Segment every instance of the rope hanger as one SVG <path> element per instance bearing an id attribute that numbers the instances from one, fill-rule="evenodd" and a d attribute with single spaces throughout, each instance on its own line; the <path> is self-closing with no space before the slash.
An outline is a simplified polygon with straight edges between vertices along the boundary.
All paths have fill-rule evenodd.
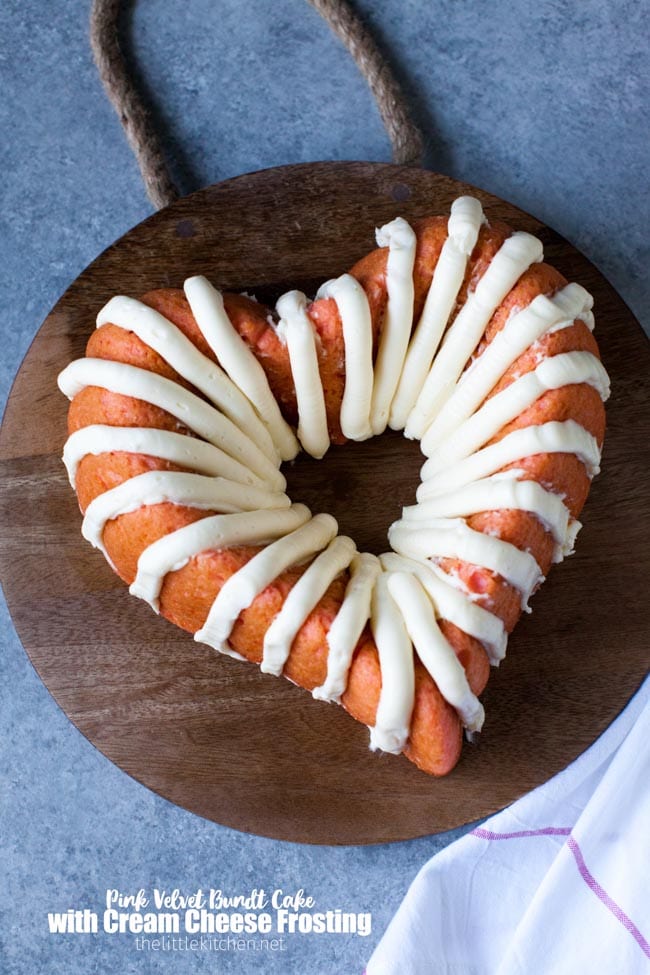
<path id="1" fill-rule="evenodd" d="M 157 210 L 173 202 L 181 195 L 172 178 L 150 116 L 130 76 L 120 48 L 118 25 L 123 0 L 94 0 L 90 20 L 90 43 L 102 84 L 119 118 L 138 163 L 148 197 Z M 368 84 L 392 144 L 394 163 L 420 165 L 422 160 L 423 144 L 422 134 L 410 117 L 404 93 L 369 32 L 345 0 L 306 0 L 327 22 L 351 55 Z"/>

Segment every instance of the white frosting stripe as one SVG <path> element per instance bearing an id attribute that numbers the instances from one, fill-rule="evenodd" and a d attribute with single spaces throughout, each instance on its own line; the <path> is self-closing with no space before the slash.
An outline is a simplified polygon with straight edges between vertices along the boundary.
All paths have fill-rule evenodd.
<path id="1" fill-rule="evenodd" d="M 79 429 L 70 435 L 64 447 L 63 459 L 72 486 L 74 487 L 79 463 L 88 454 L 97 455 L 107 452 L 124 452 L 155 457 L 207 475 L 218 476 L 246 485 L 264 487 L 264 481 L 246 467 L 212 444 L 187 435 L 151 428 L 117 427 L 97 424 Z"/>
<path id="2" fill-rule="evenodd" d="M 567 385 L 585 383 L 594 387 L 603 399 L 607 398 L 609 391 L 609 383 L 606 371 L 598 359 L 589 352 L 573 351 L 544 359 L 534 370 L 521 376 L 500 392 L 486 401 L 477 412 L 462 422 L 445 437 L 439 440 L 434 431 L 435 424 L 430 427 L 421 445 L 422 452 L 440 458 L 458 460 L 469 455 L 495 436 L 505 425 L 517 417 L 547 391 L 561 388 Z"/>
<path id="3" fill-rule="evenodd" d="M 372 597 L 371 612 L 371 626 L 378 653 L 381 675 L 381 688 L 374 726 L 371 730 L 370 749 L 378 749 L 399 755 L 408 739 L 415 694 L 414 662 L 413 649 L 401 612 L 389 592 L 386 574 L 377 578 Z"/>
<path id="4" fill-rule="evenodd" d="M 203 335 L 231 380 L 248 398 L 268 429 L 282 460 L 290 460 L 296 456 L 300 447 L 290 427 L 282 416 L 278 403 L 271 390 L 263 368 L 253 353 L 234 327 L 225 310 L 222 294 L 204 276 L 195 276 L 185 281 L 184 290 L 195 319 Z"/>
<path id="5" fill-rule="evenodd" d="M 593 476 L 599 469 L 600 453 L 596 439 L 572 419 L 563 422 L 551 421 L 541 425 L 527 427 L 515 430 L 497 442 L 474 453 L 470 456 L 453 463 L 447 462 L 436 454 L 424 464 L 421 472 L 422 480 L 416 494 L 418 501 L 424 501 L 438 494 L 445 493 L 473 481 L 493 474 L 509 464 L 540 453 L 574 453 L 585 466 L 589 475 Z"/>
<path id="6" fill-rule="evenodd" d="M 404 508 L 402 512 L 402 521 L 415 527 L 432 519 L 465 517 L 482 512 L 503 509 L 512 509 L 534 513 L 548 531 L 552 533 L 556 542 L 560 546 L 564 544 L 567 535 L 569 512 L 559 496 L 545 489 L 534 480 L 518 480 L 514 477 L 494 476 L 473 482 L 446 494 L 437 495 L 419 504 Z"/>
<path id="7" fill-rule="evenodd" d="M 414 232 L 405 220 L 399 217 L 375 232 L 379 247 L 389 246 L 386 273 L 387 303 L 376 362 L 370 420 L 373 434 L 381 434 L 388 424 L 390 407 L 401 375 L 412 328 L 414 297 L 413 270 L 417 240 Z"/>
<path id="8" fill-rule="evenodd" d="M 181 423 L 249 468 L 275 490 L 284 489 L 284 479 L 275 465 L 252 440 L 247 437 L 234 423 L 212 406 L 171 380 L 143 369 L 122 363 L 102 359 L 84 358 L 71 363 L 58 377 L 59 388 L 71 399 L 86 386 L 97 386 L 118 394 L 138 399 L 159 407 L 178 419 Z"/>
<path id="9" fill-rule="evenodd" d="M 450 394 L 466 364 L 478 345 L 495 310 L 520 277 L 533 263 L 542 259 L 544 250 L 539 240 L 526 233 L 517 232 L 506 240 L 480 279 L 475 291 L 470 294 L 449 329 L 445 339 L 432 365 L 416 404 L 409 417 L 406 428 L 406 437 L 421 438 L 426 429 Z"/>
<path id="10" fill-rule="evenodd" d="M 381 556 L 382 567 L 388 572 L 409 572 L 417 576 L 437 609 L 438 617 L 449 621 L 465 633 L 482 643 L 492 665 L 497 666 L 505 656 L 507 643 L 507 634 L 502 621 L 488 610 L 471 600 L 468 595 L 453 585 L 448 576 L 438 566 L 425 564 L 393 553 L 389 553 Z"/>
<path id="11" fill-rule="evenodd" d="M 178 570 L 188 563 L 192 557 L 209 550 L 215 550 L 242 545 L 261 545 L 292 531 L 310 518 L 309 510 L 303 505 L 297 504 L 286 510 L 267 510 L 211 516 L 192 523 L 166 535 L 150 545 L 141 553 L 138 563 L 136 578 L 130 587 L 130 593 L 147 601 L 157 612 L 160 592 L 165 575 L 169 572 Z"/>
<path id="12" fill-rule="evenodd" d="M 314 689 L 313 696 L 318 699 L 338 702 L 347 685 L 347 677 L 353 654 L 363 630 L 369 618 L 372 593 L 377 578 L 381 571 L 380 561 L 371 553 L 357 553 L 351 561 L 350 577 L 341 606 L 328 632 L 327 639 L 328 648 L 326 681 L 321 686 Z"/>
<path id="13" fill-rule="evenodd" d="M 389 530 L 389 542 L 396 552 L 418 560 L 427 560 L 431 558 L 451 558 L 487 568 L 501 576 L 521 593 L 523 608 L 536 585 L 542 581 L 541 569 L 532 555 L 499 538 L 476 531 L 468 527 L 461 519 L 442 518 L 415 525 L 402 522 L 395 522 Z"/>
<path id="14" fill-rule="evenodd" d="M 319 554 L 292 588 L 282 608 L 269 627 L 265 635 L 261 668 L 264 672 L 280 675 L 289 656 L 293 642 L 300 629 L 336 577 L 348 567 L 356 551 L 356 546 L 352 539 L 346 536 L 341 536 L 333 539 L 325 550 Z"/>
<path id="15" fill-rule="evenodd" d="M 86 508 L 81 534 L 95 547 L 101 549 L 108 559 L 108 554 L 102 544 L 102 536 L 106 522 L 119 516 L 136 510 L 145 505 L 154 505 L 166 502 L 223 513 L 269 509 L 288 508 L 291 503 L 287 495 L 265 491 L 221 478 L 190 473 L 153 470 L 133 477 L 96 497 Z"/>
<path id="16" fill-rule="evenodd" d="M 337 532 L 337 523 L 331 515 L 319 514 L 307 521 L 303 517 L 301 527 L 296 526 L 289 532 L 276 532 L 277 540 L 268 545 L 225 582 L 213 603 L 203 627 L 195 634 L 195 640 L 206 643 L 223 653 L 229 653 L 227 642 L 237 618 L 270 583 L 284 570 L 309 558 L 328 544 Z M 308 509 L 302 509 L 309 516 Z M 262 671 L 266 667 L 262 661 Z"/>
<path id="17" fill-rule="evenodd" d="M 276 464 L 280 459 L 269 434 L 246 397 L 217 364 L 201 353 L 195 345 L 170 321 L 157 311 L 141 302 L 127 296 L 115 296 L 102 308 L 97 317 L 97 327 L 110 323 L 133 332 L 147 345 L 155 351 L 181 376 L 202 393 Z"/>
<path id="18" fill-rule="evenodd" d="M 336 302 L 341 320 L 345 349 L 345 383 L 340 415 L 341 431 L 346 438 L 357 441 L 368 439 L 372 434 L 370 423 L 370 414 L 373 386 L 373 347 L 372 324 L 369 304 L 365 291 L 352 275 L 344 274 L 338 278 L 327 282 L 318 289 L 317 298 L 332 299 Z"/>
<path id="19" fill-rule="evenodd" d="M 464 373 L 451 396 L 443 406 L 427 430 L 422 440 L 422 449 L 425 454 L 430 454 L 442 437 L 452 432 L 477 409 L 514 362 L 553 324 L 569 315 L 572 320 L 593 301 L 586 291 L 577 285 L 568 285 L 552 299 L 540 294 L 524 309 L 511 317 L 502 330 L 497 334 L 484 351 Z M 544 390 L 544 376 L 548 377 L 556 385 L 546 388 L 556 388 L 571 381 L 572 366 L 579 375 L 584 358 L 590 353 L 575 352 L 545 359 L 535 372 L 539 381 L 540 395 Z M 591 373 L 596 381 L 607 391 L 608 384 L 606 375 Z M 544 366 L 545 362 L 553 363 L 556 358 L 561 360 L 553 366 Z M 564 373 L 560 373 L 560 367 L 564 367 Z M 593 356 L 594 363 L 599 361 Z"/>
<path id="20" fill-rule="evenodd" d="M 465 727 L 470 731 L 481 731 L 484 719 L 484 708 L 471 690 L 464 671 L 453 649 L 440 631 L 431 601 L 418 580 L 413 574 L 402 572 L 388 573 L 387 582 L 388 588 L 395 602 L 399 606 L 409 635 L 422 662 L 443 696 L 457 711 Z"/>
<path id="21" fill-rule="evenodd" d="M 326 452 L 330 443 L 328 429 L 324 393 L 319 371 L 314 326 L 306 312 L 307 300 L 302 292 L 292 291 L 283 295 L 277 302 L 277 311 L 280 318 L 277 328 L 278 335 L 287 343 L 296 394 L 299 418 L 298 437 L 305 450 L 314 457 L 320 459 Z"/>
<path id="22" fill-rule="evenodd" d="M 480 227 L 484 219 L 480 201 L 471 197 L 460 197 L 452 204 L 448 227 L 448 237 L 443 246 L 436 265 L 423 310 L 410 344 L 390 413 L 390 427 L 396 430 L 403 429 L 420 393 L 443 334 L 453 310 L 465 275 L 468 259 L 476 244 Z"/>

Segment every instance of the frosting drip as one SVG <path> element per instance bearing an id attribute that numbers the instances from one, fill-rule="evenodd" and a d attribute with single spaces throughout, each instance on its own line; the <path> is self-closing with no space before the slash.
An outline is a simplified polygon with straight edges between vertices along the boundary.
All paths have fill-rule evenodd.
<path id="1" fill-rule="evenodd" d="M 399 430 L 404 428 L 421 392 L 444 331 L 454 308 L 464 277 L 468 260 L 477 241 L 479 229 L 484 220 L 482 209 L 478 200 L 470 197 L 462 197 L 453 202 L 448 225 L 448 237 L 444 244 L 435 268 L 421 317 L 411 339 L 395 396 L 391 406 L 390 425 L 392 429 Z"/>
<path id="2" fill-rule="evenodd" d="M 331 298 L 336 302 L 342 323 L 345 351 L 345 384 L 340 416 L 341 430 L 346 438 L 358 441 L 367 439 L 373 435 L 370 420 L 370 411 L 373 391 L 372 326 L 369 304 L 364 290 L 352 275 L 346 274 L 325 283 L 317 292 L 317 298 Z"/>
<path id="3" fill-rule="evenodd" d="M 329 515 L 321 514 L 311 518 L 309 510 L 301 505 L 295 505 L 292 509 L 299 509 L 300 526 L 287 534 L 283 533 L 277 540 L 267 545 L 244 566 L 224 583 L 211 608 L 203 626 L 195 635 L 195 640 L 207 643 L 221 652 L 228 653 L 227 640 L 239 615 L 280 573 L 312 556 L 329 543 L 337 532 L 337 522 Z M 266 645 L 261 667 L 262 671 L 278 673 L 274 659 L 270 659 Z"/>
<path id="4" fill-rule="evenodd" d="M 507 636 L 503 623 L 499 618 L 484 608 L 468 599 L 453 583 L 451 577 L 433 564 L 427 564 L 392 553 L 381 555 L 381 564 L 386 571 L 401 572 L 410 572 L 417 576 L 437 610 L 439 617 L 447 620 L 469 635 L 483 643 L 491 663 L 496 667 L 506 654 Z"/>
<path id="5" fill-rule="evenodd" d="M 572 419 L 563 422 L 553 421 L 516 430 L 505 436 L 500 441 L 459 459 L 452 465 L 438 453 L 430 458 L 423 466 L 421 473 L 422 481 L 416 493 L 418 501 L 427 499 L 438 493 L 451 490 L 495 473 L 504 467 L 529 456 L 541 453 L 573 453 L 582 461 L 591 478 L 599 471 L 600 451 L 594 437 Z M 462 444 L 457 448 L 462 451 Z"/>
<path id="6" fill-rule="evenodd" d="M 541 570 L 532 555 L 499 538 L 476 531 L 468 527 L 465 521 L 459 518 L 428 519 L 425 523 L 411 524 L 404 522 L 395 522 L 389 530 L 389 541 L 393 549 L 400 554 L 426 561 L 432 557 L 457 559 L 472 564 L 484 567 L 500 575 L 521 593 L 523 607 L 527 606 L 527 600 L 533 590 L 542 580 Z"/>
<path id="7" fill-rule="evenodd" d="M 284 340 L 288 348 L 296 392 L 299 418 L 298 437 L 306 451 L 318 459 L 325 455 L 330 443 L 327 422 L 324 393 L 319 373 L 314 326 L 307 314 L 307 298 L 302 292 L 290 291 L 277 301 L 277 311 L 280 318 L 277 328 L 278 335 Z"/>
<path id="8" fill-rule="evenodd" d="M 421 439 L 427 428 L 450 395 L 466 364 L 478 345 L 492 316 L 499 305 L 524 271 L 544 256 L 541 243 L 529 234 L 517 232 L 505 241 L 454 320 L 429 371 L 425 382 L 407 422 L 405 433 L 407 437 Z"/>
<path id="9" fill-rule="evenodd" d="M 212 444 L 194 437 L 169 431 L 151 428 L 115 427 L 99 424 L 94 424 L 78 430 L 71 434 L 65 444 L 63 458 L 71 485 L 75 486 L 77 470 L 80 462 L 87 455 L 97 455 L 107 452 L 122 452 L 145 455 L 171 462 L 202 474 L 222 477 L 246 485 L 264 487 L 264 481 L 245 466 Z"/>
<path id="10" fill-rule="evenodd" d="M 352 539 L 345 536 L 338 536 L 331 541 L 326 549 L 319 554 L 291 590 L 278 614 L 267 631 L 264 641 L 262 669 L 266 673 L 280 674 L 289 656 L 292 643 L 301 627 L 335 578 L 348 567 L 356 551 L 356 547 Z M 334 522 L 334 532 L 337 526 Z"/>
<path id="11" fill-rule="evenodd" d="M 255 412 L 248 398 L 228 377 L 218 365 L 202 354 L 190 340 L 171 322 L 158 312 L 141 302 L 125 296 L 115 296 L 107 303 L 97 316 L 97 328 L 110 323 L 133 332 L 147 345 L 159 354 L 178 374 L 189 382 L 198 390 L 244 434 L 258 446 L 270 460 L 276 463 L 279 458 L 270 435 Z"/>
<path id="12" fill-rule="evenodd" d="M 369 618 L 372 594 L 377 579 L 381 571 L 381 566 L 377 557 L 369 553 L 357 553 L 351 558 L 350 575 L 343 602 L 327 634 L 328 653 L 327 662 L 327 676 L 323 684 L 313 690 L 313 696 L 318 700 L 339 701 L 347 685 L 347 677 L 353 654 Z"/>
<path id="13" fill-rule="evenodd" d="M 104 527 L 108 521 L 147 505 L 154 505 L 169 502 L 194 508 L 231 513 L 264 509 L 288 508 L 292 504 L 286 494 L 273 493 L 217 477 L 211 477 L 198 474 L 154 470 L 135 476 L 95 498 L 86 509 L 82 530 L 82 535 L 109 558 L 102 542 Z"/>
<path id="14" fill-rule="evenodd" d="M 175 417 L 181 425 L 191 430 L 246 466 L 274 489 L 283 489 L 286 482 L 276 466 L 253 440 L 241 431 L 225 414 L 171 380 L 138 367 L 102 359 L 85 358 L 73 362 L 58 376 L 59 388 L 71 399 L 86 386 L 97 386 L 121 395 L 138 399 L 158 407 Z"/>
<path id="15" fill-rule="evenodd" d="M 401 752 L 408 738 L 411 715 L 413 709 L 415 689 L 413 647 L 401 613 L 388 588 L 388 575 L 379 575 L 376 581 L 372 596 L 371 613 L 371 627 L 379 657 L 382 679 L 381 689 L 374 726 L 371 730 L 370 747 L 397 754 Z"/>
<path id="16" fill-rule="evenodd" d="M 415 575 L 404 572 L 388 573 L 387 582 L 389 591 L 400 610 L 406 628 L 420 659 L 435 682 L 444 698 L 458 711 L 468 731 L 480 732 L 484 719 L 484 709 L 470 689 L 464 670 L 452 648 L 441 632 L 437 624 L 433 606 L 427 594 Z"/>
<path id="17" fill-rule="evenodd" d="M 406 221 L 399 217 L 377 231 L 376 237 L 379 247 L 388 247 L 386 274 L 386 284 L 388 299 L 381 334 L 375 369 L 371 411 L 371 427 L 374 435 L 382 433 L 388 424 L 389 412 L 402 370 L 412 327 L 414 295 L 413 273 L 416 245 L 415 233 Z"/>
<path id="18" fill-rule="evenodd" d="M 221 293 L 202 275 L 185 280 L 184 291 L 195 319 L 204 337 L 233 383 L 248 399 L 265 425 L 282 460 L 291 460 L 296 456 L 300 448 L 291 428 L 282 416 L 277 401 L 272 393 L 264 370 L 228 318 Z"/>
<path id="19" fill-rule="evenodd" d="M 295 528 L 309 518 L 309 511 L 305 506 L 297 504 L 286 510 L 267 510 L 211 516 L 192 523 L 164 536 L 145 548 L 139 558 L 136 577 L 130 588 L 130 593 L 147 601 L 157 612 L 160 591 L 166 574 L 179 569 L 186 565 L 192 557 L 206 551 L 241 545 L 262 545 Z"/>

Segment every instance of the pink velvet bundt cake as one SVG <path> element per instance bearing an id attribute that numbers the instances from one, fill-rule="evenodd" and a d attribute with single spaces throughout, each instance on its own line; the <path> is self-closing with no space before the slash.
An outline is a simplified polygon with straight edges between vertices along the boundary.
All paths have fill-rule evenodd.
<path id="1" fill-rule="evenodd" d="M 460 756 L 463 728 L 478 732 L 484 719 L 480 696 L 490 671 L 504 656 L 507 636 L 552 565 L 571 552 L 592 476 L 597 472 L 604 433 L 608 380 L 599 358 L 589 294 L 544 263 L 540 241 L 500 223 L 488 224 L 477 200 L 462 196 L 447 217 L 427 217 L 412 226 L 399 217 L 376 233 L 379 246 L 340 277 L 323 285 L 313 302 L 297 291 L 281 296 L 274 311 L 245 295 L 221 294 L 202 276 L 185 281 L 184 290 L 153 290 L 138 300 L 117 296 L 101 310 L 84 358 L 70 364 L 58 379 L 70 402 L 64 458 L 84 516 L 83 532 L 136 594 L 171 621 L 223 653 L 249 660 L 310 690 L 317 699 L 338 701 L 353 717 L 371 727 L 371 747 L 404 754 L 425 771 L 438 776 L 451 771 Z M 390 551 L 380 557 L 358 552 L 352 539 L 338 535 L 335 519 L 290 502 L 280 467 L 302 448 L 320 459 L 331 444 L 379 435 L 388 425 L 419 441 L 426 459 L 416 501 L 389 530 Z"/>

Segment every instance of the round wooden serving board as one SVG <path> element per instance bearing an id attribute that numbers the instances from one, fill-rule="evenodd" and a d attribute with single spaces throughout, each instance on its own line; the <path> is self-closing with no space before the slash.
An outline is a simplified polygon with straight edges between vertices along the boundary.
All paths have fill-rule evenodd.
<path id="1" fill-rule="evenodd" d="M 39 675 L 65 713 L 91 742 L 127 773 L 176 804 L 219 823 L 256 834 L 300 842 L 344 844 L 402 840 L 457 826 L 498 810 L 566 766 L 604 730 L 636 690 L 647 670 L 650 605 L 647 595 L 649 532 L 648 344 L 632 314 L 595 268 L 557 234 L 503 201 L 439 175 L 416 169 L 363 162 L 290 166 L 244 176 L 205 189 L 152 216 L 109 248 L 75 281 L 46 319 L 25 359 L 12 390 L 1 434 L 0 566 L 7 600 L 20 637 Z M 335 706 L 316 702 L 304 691 L 200 645 L 131 596 L 100 555 L 80 537 L 80 514 L 60 459 L 66 432 L 67 402 L 55 386 L 58 372 L 82 354 L 99 308 L 115 293 L 138 295 L 154 287 L 180 287 L 185 277 L 202 272 L 222 289 L 249 292 L 270 303 L 289 287 L 312 293 L 320 282 L 343 272 L 374 246 L 374 228 L 400 214 L 409 219 L 446 212 L 457 194 L 478 194 L 488 215 L 540 236 L 548 261 L 594 294 L 598 341 L 613 385 L 603 466 L 586 507 L 576 554 L 553 571 L 511 639 L 506 663 L 493 673 L 484 697 L 487 719 L 479 745 L 466 746 L 459 766 L 444 780 L 431 779 L 403 758 L 369 753 L 368 731 Z M 366 443 L 333 449 L 321 463 L 302 457 L 287 472 L 290 494 L 316 511 L 331 511 L 362 548 L 385 551 L 387 527 L 414 498 L 422 458 L 416 445 L 393 433 Z"/>

